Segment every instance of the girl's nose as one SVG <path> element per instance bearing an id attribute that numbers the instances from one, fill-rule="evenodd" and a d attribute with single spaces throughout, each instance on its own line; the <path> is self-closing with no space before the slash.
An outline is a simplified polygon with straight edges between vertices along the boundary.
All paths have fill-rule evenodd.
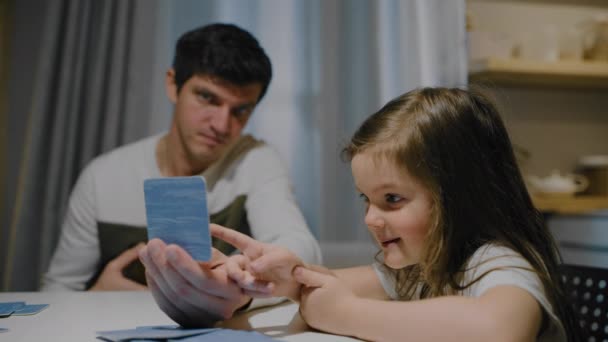
<path id="1" fill-rule="evenodd" d="M 380 211 L 375 207 L 371 205 L 370 205 L 366 213 L 365 218 L 365 222 L 367 226 L 371 229 L 380 229 L 384 227 L 385 223 Z"/>

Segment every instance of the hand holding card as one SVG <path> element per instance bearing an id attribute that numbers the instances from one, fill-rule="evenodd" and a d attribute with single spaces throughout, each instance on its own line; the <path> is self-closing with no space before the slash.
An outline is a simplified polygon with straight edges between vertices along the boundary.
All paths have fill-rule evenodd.
<path id="1" fill-rule="evenodd" d="M 209 218 L 206 197 L 206 187 L 204 178 L 199 176 L 191 177 L 175 177 L 148 179 L 144 181 L 144 188 L 147 223 L 148 239 L 158 238 L 168 244 L 177 244 L 189 253 L 195 260 L 204 261 L 209 261 L 211 257 L 211 241 L 209 229 Z"/>

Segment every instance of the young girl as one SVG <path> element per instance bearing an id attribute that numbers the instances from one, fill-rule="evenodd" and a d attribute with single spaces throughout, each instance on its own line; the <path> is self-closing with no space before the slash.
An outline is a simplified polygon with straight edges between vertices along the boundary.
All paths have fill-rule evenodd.
<path id="1" fill-rule="evenodd" d="M 225 266 L 229 277 L 238 282 L 247 294 L 255 297 L 282 295 L 301 302 L 300 312 L 309 325 L 320 330 L 369 340 L 458 341 L 577 341 L 577 326 L 558 278 L 559 255 L 553 239 L 532 203 L 515 160 L 509 137 L 495 107 L 483 96 L 459 89 L 425 88 L 407 93 L 391 101 L 362 124 L 344 151 L 351 164 L 356 186 L 366 206 L 365 223 L 381 249 L 382 260 L 369 266 L 331 271 L 302 264 L 291 252 L 279 247 L 260 243 L 236 232 L 217 226 L 212 226 L 212 234 L 236 246 L 244 255 L 230 257 Z"/>

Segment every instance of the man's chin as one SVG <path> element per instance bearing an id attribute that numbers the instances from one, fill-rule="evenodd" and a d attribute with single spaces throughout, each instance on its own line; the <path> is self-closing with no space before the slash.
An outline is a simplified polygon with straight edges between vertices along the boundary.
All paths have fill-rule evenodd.
<path id="1" fill-rule="evenodd" d="M 206 146 L 197 146 L 196 149 L 192 149 L 189 151 L 190 159 L 194 160 L 200 163 L 211 164 L 218 160 L 222 154 L 223 149 L 215 148 L 213 149 Z"/>

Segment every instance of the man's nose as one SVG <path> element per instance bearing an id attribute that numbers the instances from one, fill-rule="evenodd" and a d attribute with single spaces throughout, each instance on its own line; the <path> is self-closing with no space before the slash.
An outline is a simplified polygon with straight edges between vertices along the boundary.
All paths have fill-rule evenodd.
<path id="1" fill-rule="evenodd" d="M 212 128 L 217 134 L 222 135 L 227 135 L 230 130 L 231 108 L 228 106 L 221 106 L 213 113 L 212 124 Z"/>

